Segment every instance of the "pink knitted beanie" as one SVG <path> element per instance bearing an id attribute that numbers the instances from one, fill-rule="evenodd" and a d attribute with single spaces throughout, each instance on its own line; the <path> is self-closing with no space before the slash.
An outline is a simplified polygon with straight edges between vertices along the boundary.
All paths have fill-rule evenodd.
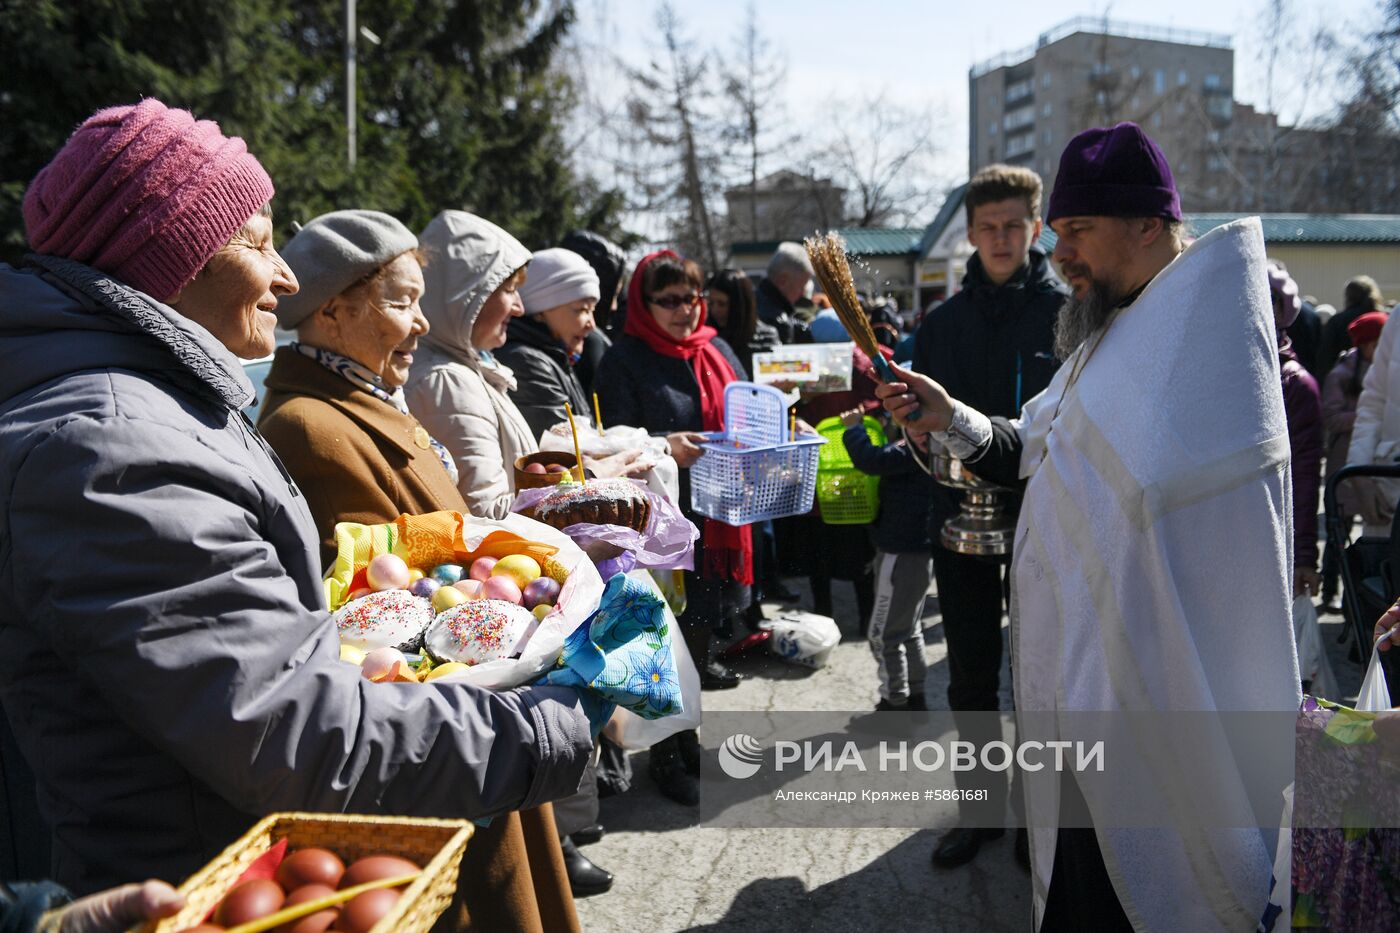
<path id="1" fill-rule="evenodd" d="M 161 301 L 174 297 L 230 238 L 271 199 L 275 188 L 267 174 L 239 137 L 223 137 L 216 122 L 197 120 L 187 111 L 169 108 L 155 99 L 144 99 L 136 105 L 103 109 L 85 121 L 31 183 L 24 197 L 23 212 L 28 242 L 36 252 L 67 258 L 95 267 Z"/>

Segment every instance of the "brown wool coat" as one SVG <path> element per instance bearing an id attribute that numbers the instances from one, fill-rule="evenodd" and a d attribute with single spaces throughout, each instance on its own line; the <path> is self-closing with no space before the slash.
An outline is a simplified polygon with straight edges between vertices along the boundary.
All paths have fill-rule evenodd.
<path id="1" fill-rule="evenodd" d="M 417 421 L 287 346 L 279 349 L 264 384 L 267 392 L 257 426 L 304 494 L 322 538 L 323 567 L 329 567 L 334 558 L 333 531 L 336 521 L 375 523 L 392 521 L 399 516 L 447 509 L 466 512 L 467 507 Z M 458 903 L 439 927 L 513 933 L 577 933 L 580 929 L 569 888 L 550 803 L 534 809 L 511 813 L 478 830 L 463 859 Z"/>
<path id="2" fill-rule="evenodd" d="M 393 521 L 401 514 L 418 514 L 445 509 L 466 512 L 467 506 L 431 446 L 426 432 L 418 422 L 290 347 L 279 348 L 265 381 L 266 394 L 258 422 L 259 431 L 278 454 L 306 498 L 322 538 L 323 566 L 329 567 L 335 555 L 333 530 L 338 521 L 373 523 Z"/>

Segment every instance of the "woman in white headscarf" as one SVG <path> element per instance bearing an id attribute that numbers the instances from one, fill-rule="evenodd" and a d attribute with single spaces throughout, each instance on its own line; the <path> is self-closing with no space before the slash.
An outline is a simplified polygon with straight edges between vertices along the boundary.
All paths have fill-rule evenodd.
<path id="1" fill-rule="evenodd" d="M 492 353 L 506 343 L 509 320 L 525 312 L 519 293 L 532 253 L 497 225 L 466 212 L 451 210 L 440 213 L 420 235 L 420 242 L 430 259 L 420 306 L 431 328 L 422 338 L 405 392 L 409 408 L 427 430 L 448 449 L 459 471 L 458 487 L 473 516 L 502 519 L 508 512 L 514 496 L 513 465 L 518 457 L 537 451 L 537 442 L 526 420 L 508 396 L 517 386 L 513 372 L 495 359 Z"/>

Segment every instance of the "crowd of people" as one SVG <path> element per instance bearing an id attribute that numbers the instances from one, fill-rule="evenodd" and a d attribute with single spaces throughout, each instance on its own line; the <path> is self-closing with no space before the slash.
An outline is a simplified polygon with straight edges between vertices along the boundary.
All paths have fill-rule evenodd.
<path id="1" fill-rule="evenodd" d="M 179 896 L 164 886 L 121 887 L 138 878 L 184 879 L 265 813 L 282 810 L 428 815 L 482 820 L 463 861 L 455 925 L 494 932 L 579 930 L 573 898 L 607 891 L 613 878 L 579 849 L 602 835 L 597 797 L 628 790 L 628 754 L 598 735 L 585 701 L 570 687 L 374 689 L 340 655 L 319 582 L 336 557 L 335 525 L 447 510 L 501 520 L 516 499 L 515 467 L 569 413 L 661 437 L 678 471 L 677 507 L 699 529 L 678 634 L 707 691 L 739 684 L 715 651 L 740 628 L 761 626 L 765 603 L 796 601 L 793 576 L 810 579 L 813 610 L 831 616 L 833 579 L 853 582 L 858 615 L 841 621 L 867 639 L 875 662 L 870 701 L 878 712 L 926 711 L 925 597 L 936 592 L 950 676 L 946 699 L 964 740 L 993 741 L 981 712 L 998 709 L 1007 612 L 1020 710 L 1296 710 L 1309 674 L 1299 671 L 1289 604 L 1316 596 L 1335 610 L 1340 552 L 1333 541 L 1319 557 L 1318 500 L 1323 464 L 1400 462 L 1400 337 L 1372 280 L 1353 279 L 1338 313 L 1307 299 L 1281 263 L 1268 262 L 1257 223 L 1234 223 L 1189 243 L 1167 159 L 1136 125 L 1090 130 L 1070 142 L 1042 222 L 1042 181 L 1027 168 L 991 165 L 971 179 L 965 202 L 972 253 L 961 288 L 907 330 L 888 299 L 867 302 L 872 328 L 903 382 L 879 384 L 870 357 L 854 346 L 849 390 L 804 396 L 796 411 L 806 424 L 839 417 L 853 466 L 881 479 L 886 504 L 864 535 L 808 515 L 733 527 L 692 511 L 688 479 L 706 433 L 724 429 L 724 387 L 754 373 L 754 356 L 786 344 L 851 341 L 798 243 L 782 243 L 757 283 L 739 269 L 706 270 L 668 249 L 630 263 L 615 243 L 582 230 L 536 251 L 487 218 L 446 208 L 418 234 L 388 214 L 352 206 L 310 220 L 280 248 L 273 240 L 273 181 L 243 144 L 211 123 L 151 99 L 93 114 L 31 183 L 23 202 L 29 260 L 0 270 L 0 594 L 0 694 L 14 747 L 32 770 L 42 818 L 28 830 L 54 884 L 6 894 L 33 918 L 72 895 L 108 894 L 66 908 L 74 929 L 114 928 L 178 910 Z M 1039 930 L 1251 929 L 1266 922 L 1273 853 L 1268 832 L 1235 834 L 1198 860 L 1193 837 L 1152 848 L 1128 831 L 1058 827 L 1044 817 L 1072 795 L 1093 812 L 1112 788 L 1052 774 L 958 778 L 990 789 L 935 846 L 931 861 L 944 870 L 966 863 L 1017 814 L 1020 862 L 1032 872 Z M 962 495 L 931 480 L 927 458 L 939 451 L 1004 487 L 1018 526 L 1012 555 L 992 559 L 951 548 L 940 534 Z M 698 803 L 699 740 L 691 729 L 652 746 L 646 768 L 659 791 L 683 806 Z M 1366 525 L 1388 527 L 1400 490 L 1376 480 L 1348 503 Z M 254 394 L 239 359 L 273 356 L 255 425 L 242 413 Z M 636 451 L 586 461 L 595 477 L 638 474 Z M 1188 778 L 1143 758 L 1144 779 L 1170 798 Z M 1226 539 L 1240 556 L 1228 581 L 1198 557 Z M 1142 360 L 1148 351 L 1192 361 L 1190 387 Z M 1053 256 L 1036 247 L 1045 222 L 1058 234 Z M 1136 645 L 1160 652 L 1144 667 Z M 1209 862 L 1229 884 L 1202 877 Z"/>

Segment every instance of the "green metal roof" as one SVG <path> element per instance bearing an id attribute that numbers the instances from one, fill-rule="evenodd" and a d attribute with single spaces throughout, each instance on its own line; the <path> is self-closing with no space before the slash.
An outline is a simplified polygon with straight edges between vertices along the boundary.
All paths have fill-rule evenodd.
<path id="1" fill-rule="evenodd" d="M 869 256 L 914 254 L 917 249 L 925 228 L 843 227 L 832 230 L 846 241 L 848 252 L 854 255 Z M 737 241 L 731 244 L 731 252 L 737 254 L 762 254 L 775 252 L 781 241 Z"/>
<path id="2" fill-rule="evenodd" d="M 1400 215 L 1349 215 L 1280 213 L 1268 214 L 1242 213 L 1190 213 L 1185 217 L 1189 233 L 1197 237 L 1214 228 L 1244 217 L 1260 216 L 1265 242 L 1272 244 L 1400 244 Z M 1047 225 L 1038 243 L 1047 253 L 1052 252 L 1057 238 Z"/>

